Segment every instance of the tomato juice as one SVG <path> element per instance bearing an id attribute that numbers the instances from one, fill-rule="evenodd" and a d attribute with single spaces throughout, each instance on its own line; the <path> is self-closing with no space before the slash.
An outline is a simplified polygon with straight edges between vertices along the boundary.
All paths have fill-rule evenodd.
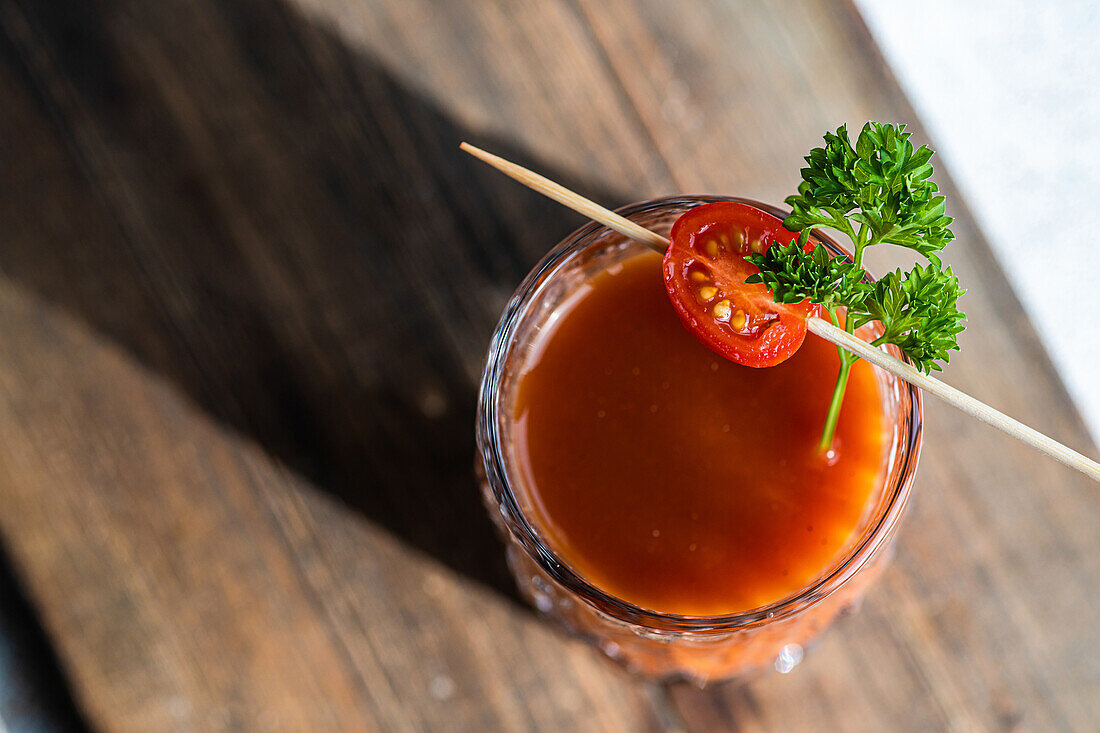
<path id="1" fill-rule="evenodd" d="M 595 274 L 554 311 L 553 321 L 532 344 L 514 399 L 512 445 L 518 480 L 534 522 L 556 553 L 578 573 L 603 591 L 639 607 L 665 613 L 699 616 L 725 614 L 761 607 L 791 595 L 828 569 L 849 543 L 866 512 L 872 490 L 881 484 L 888 438 L 879 386 L 870 366 L 861 361 L 853 368 L 832 451 L 822 455 L 816 448 L 839 363 L 834 346 L 810 336 L 792 358 L 775 367 L 756 369 L 732 363 L 709 350 L 684 329 L 666 294 L 658 255 L 642 252 Z"/>
<path id="2" fill-rule="evenodd" d="M 853 368 L 831 454 L 817 449 L 839 362 L 835 348 L 812 335 L 799 334 L 799 323 L 742 285 L 739 262 L 721 260 L 721 246 L 759 250 L 788 236 L 751 211 L 713 208 L 728 227 L 715 229 L 709 217 L 684 215 L 712 202 L 739 203 L 779 218 L 781 211 L 764 203 L 721 197 L 670 197 L 622 208 L 622 215 L 674 241 L 664 259 L 602 226 L 588 225 L 566 238 L 531 271 L 509 301 L 490 345 L 480 388 L 477 430 L 482 496 L 507 545 L 509 566 L 523 595 L 542 612 L 635 672 L 658 677 L 689 677 L 699 685 L 769 666 L 788 673 L 801 661 L 805 646 L 843 612 L 852 608 L 885 566 L 911 489 L 923 434 L 920 390 L 860 361 Z M 826 236 L 814 231 L 809 242 L 823 242 L 838 257 L 845 253 Z M 882 331 L 873 323 L 860 336 L 871 341 Z"/>

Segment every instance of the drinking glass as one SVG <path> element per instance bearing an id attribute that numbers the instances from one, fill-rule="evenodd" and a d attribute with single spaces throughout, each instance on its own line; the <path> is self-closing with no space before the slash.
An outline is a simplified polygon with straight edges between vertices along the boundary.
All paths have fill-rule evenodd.
<path id="1" fill-rule="evenodd" d="M 825 570 L 795 593 L 762 607 L 716 616 L 694 616 L 663 613 L 633 605 L 600 589 L 574 570 L 555 550 L 532 517 L 528 488 L 523 485 L 512 454 L 514 399 L 541 330 L 552 324 L 570 295 L 599 272 L 640 252 L 644 247 L 598 224 L 590 223 L 564 239 L 532 270 L 513 295 L 491 340 L 480 387 L 477 425 L 478 469 L 484 501 L 507 545 L 508 564 L 522 593 L 539 611 L 633 671 L 658 678 L 688 678 L 699 684 L 738 676 L 770 665 L 784 674 L 801 662 L 806 645 L 840 615 L 854 610 L 870 583 L 881 573 L 892 552 L 892 541 L 906 506 L 920 452 L 922 429 L 922 399 L 918 389 L 880 370 L 875 369 L 887 433 L 880 472 L 861 519 L 844 549 Z M 748 204 L 783 218 L 785 211 L 748 199 L 713 196 L 679 196 L 652 200 L 624 207 L 618 213 L 666 236 L 675 220 L 688 209 L 710 201 L 734 201 Z M 827 246 L 836 256 L 850 254 L 821 232 L 814 232 L 810 238 Z M 883 348 L 898 358 L 906 359 L 895 346 Z M 874 327 L 869 325 L 867 336 L 875 337 Z"/>

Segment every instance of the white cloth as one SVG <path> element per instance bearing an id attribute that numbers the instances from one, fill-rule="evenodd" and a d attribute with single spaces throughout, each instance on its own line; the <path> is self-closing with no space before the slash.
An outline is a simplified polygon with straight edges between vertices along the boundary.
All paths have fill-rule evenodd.
<path id="1" fill-rule="evenodd" d="M 1100 442 L 1100 325 L 1100 234 L 1100 3 L 1094 0 L 922 0 L 855 0 L 871 30 L 982 227 L 1096 441 Z"/>

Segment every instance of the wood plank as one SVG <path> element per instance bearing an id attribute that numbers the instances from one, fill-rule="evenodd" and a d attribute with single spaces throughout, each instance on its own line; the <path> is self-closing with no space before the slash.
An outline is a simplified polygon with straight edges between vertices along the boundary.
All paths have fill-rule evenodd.
<path id="1" fill-rule="evenodd" d="M 92 723 L 102 729 L 642 729 L 661 727 L 647 690 L 520 608 L 473 482 L 473 386 L 490 332 L 510 289 L 569 221 L 557 208 L 474 166 L 454 146 L 469 133 L 381 67 L 290 7 L 259 4 L 110 4 L 49 8 L 31 4 L 3 6 L 4 192 L 1 217 L 8 241 L 2 253 L 2 529 Z"/>
<path id="2" fill-rule="evenodd" d="M 794 187 L 799 159 L 827 127 L 874 117 L 914 119 L 849 5 L 823 1 L 674 4 L 642 0 L 543 2 L 421 0 L 146 3 L 0 4 L 0 230 L 0 474 L 0 531 L 70 675 L 81 707 L 105 731 L 181 727 L 444 729 L 774 729 L 990 728 L 1083 729 L 1100 717 L 1099 613 L 1089 598 L 1099 579 L 1098 500 L 1087 483 L 941 406 L 929 404 L 926 452 L 896 562 L 857 615 L 827 637 L 797 672 L 703 692 L 637 683 L 532 618 L 516 601 L 471 482 L 473 386 L 490 330 L 511 288 L 542 252 L 579 220 L 456 153 L 456 142 L 466 137 L 614 204 L 678 190 L 711 190 L 777 200 Z M 1078 448 L 1089 449 L 1081 424 L 974 224 L 954 194 L 959 237 L 951 259 L 966 284 L 971 325 L 948 379 Z"/>

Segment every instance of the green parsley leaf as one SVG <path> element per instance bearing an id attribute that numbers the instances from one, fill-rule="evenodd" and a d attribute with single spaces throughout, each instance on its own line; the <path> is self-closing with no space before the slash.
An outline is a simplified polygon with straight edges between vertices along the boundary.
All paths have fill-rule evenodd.
<path id="1" fill-rule="evenodd" d="M 808 255 L 797 240 L 787 245 L 775 243 L 763 254 L 751 255 L 745 258 L 760 269 L 760 273 L 750 276 L 745 282 L 762 283 L 771 291 L 776 302 L 792 304 L 806 300 L 831 307 L 841 306 L 858 307 L 872 293 L 873 287 L 864 281 L 864 271 L 849 259 L 833 257 L 826 247 L 819 244 Z"/>
<path id="2" fill-rule="evenodd" d="M 873 321 L 881 322 L 885 332 L 874 341 L 874 345 L 895 344 L 925 373 L 942 370 L 940 362 L 947 363 L 951 351 L 958 350 L 957 336 L 964 330 L 964 314 L 958 310 L 957 301 L 964 292 L 949 268 L 942 271 L 932 264 L 926 266 L 916 265 L 904 276 L 900 269 L 887 273 L 873 285 L 873 294 L 863 300 L 862 308 L 851 311 L 857 328 Z"/>
<path id="3" fill-rule="evenodd" d="M 904 125 L 867 122 L 853 147 L 844 125 L 834 133 L 826 133 L 824 147 L 813 149 L 806 158 L 809 167 L 803 169 L 798 194 L 785 199 L 793 211 L 784 223 L 792 232 L 814 227 L 829 227 L 848 235 L 855 245 L 858 263 L 863 248 L 872 244 L 888 243 L 913 249 L 933 262 L 939 263 L 937 254 L 954 238 L 949 228 L 952 221 L 945 213 L 945 200 L 932 180 L 931 151 L 926 145 L 915 150 Z"/>
<path id="4" fill-rule="evenodd" d="M 844 125 L 824 136 L 824 145 L 809 151 L 797 194 L 785 199 L 791 210 L 783 225 L 802 235 L 789 245 L 774 244 L 764 253 L 746 257 L 761 271 L 747 279 L 749 283 L 764 283 L 778 303 L 798 303 L 806 300 L 823 306 L 836 324 L 843 318 L 847 332 L 872 322 L 881 322 L 884 332 L 873 345 L 895 344 L 925 373 L 942 368 L 958 345 L 957 336 L 964 328 L 965 317 L 956 304 L 963 292 L 950 268 L 944 269 L 939 254 L 954 238 L 945 209 L 945 200 L 932 180 L 932 150 L 926 146 L 915 148 L 904 125 L 867 122 L 853 144 Z M 891 271 L 872 285 L 864 281 L 863 254 L 867 246 L 890 244 L 909 248 L 927 260 L 927 265 L 916 264 L 909 272 Z M 853 258 L 832 257 L 823 244 L 805 251 L 811 228 L 828 227 L 849 236 L 855 248 Z M 859 357 L 838 348 L 842 364 L 820 444 L 824 451 L 831 443 L 850 366 Z"/>

